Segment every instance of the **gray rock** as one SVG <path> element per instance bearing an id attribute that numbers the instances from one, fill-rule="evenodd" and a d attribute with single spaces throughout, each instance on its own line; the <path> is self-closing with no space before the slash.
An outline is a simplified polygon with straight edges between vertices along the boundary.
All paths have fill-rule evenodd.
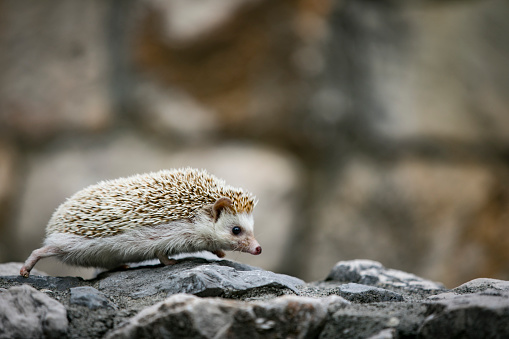
<path id="1" fill-rule="evenodd" d="M 458 295 L 452 292 L 444 293 L 427 299 L 434 301 L 429 304 L 428 316 L 425 320 L 420 331 L 420 337 L 425 338 L 505 338 L 509 337 L 509 292 L 493 289 L 488 289 L 482 292 L 471 294 Z M 473 282 L 472 285 L 477 285 L 479 282 Z"/>
<path id="2" fill-rule="evenodd" d="M 368 303 L 375 302 L 398 301 L 403 301 L 404 299 L 402 295 L 398 293 L 384 289 L 379 288 L 355 283 L 348 283 L 338 287 L 339 295 L 350 301 L 355 302 Z"/>
<path id="3" fill-rule="evenodd" d="M 186 258 L 171 266 L 142 266 L 122 271 L 104 272 L 91 281 L 70 277 L 32 276 L 27 279 L 16 276 L 0 276 L 0 297 L 9 296 L 10 306 L 2 305 L 4 311 L 0 313 L 0 337 L 47 337 L 56 333 L 73 338 L 199 337 L 258 337 L 381 338 L 496 337 L 509 336 L 509 282 L 491 279 L 476 279 L 451 290 L 416 290 L 415 285 L 422 286 L 425 280 L 410 274 L 385 268 L 377 263 L 362 261 L 343 262 L 335 273 L 342 273 L 343 280 L 349 279 L 369 282 L 373 285 L 333 280 L 314 282 L 305 284 L 299 279 L 262 270 L 252 266 L 226 260 L 209 260 L 198 258 Z M 46 294 L 61 302 L 67 309 L 68 330 L 54 331 L 40 335 L 52 323 L 38 318 L 29 321 L 38 332 L 28 333 L 32 327 L 5 334 L 3 322 L 10 321 L 12 304 L 33 305 L 22 295 L 12 295 L 16 289 L 28 290 L 33 294 L 51 300 Z M 45 315 L 50 307 L 44 305 L 36 310 Z M 203 298 L 217 295 L 224 298 Z M 33 286 L 41 292 L 35 290 L 22 284 Z"/>
<path id="4" fill-rule="evenodd" d="M 482 278 L 478 278 L 480 279 L 475 279 L 468 282 L 457 287 L 452 290 L 453 291 L 460 294 L 479 292 L 484 291 L 489 289 L 493 289 L 503 291 L 509 291 L 509 281 L 500 280 L 494 279 Z"/>
<path id="5" fill-rule="evenodd" d="M 70 128 L 76 131 L 92 131 L 106 127 L 113 117 L 112 99 L 108 91 L 110 66 L 107 61 L 107 31 L 108 5 L 100 2 L 76 2 L 64 4 L 52 3 L 53 10 L 48 13 L 46 4 L 38 3 L 31 6 L 18 2 L 8 2 L 1 11 L 10 18 L 5 24 L 6 30 L 0 41 L 0 49 L 4 51 L 0 64 L 0 118 L 2 122 L 2 130 L 11 132 L 33 141 L 39 141 Z M 22 116 L 15 114 L 10 107 L 19 107 Z M 29 53 L 19 53 L 20 50 L 32 51 Z M 59 30 L 64 26 L 70 28 L 63 31 Z M 27 34 L 36 30 L 38 34 Z M 23 40 L 23 48 L 18 44 Z M 49 43 L 53 48 L 46 48 Z"/>
<path id="6" fill-rule="evenodd" d="M 61 338 L 66 337 L 67 333 L 68 323 L 65 307 L 57 301 L 27 285 L 22 285 L 0 290 L 0 338 Z"/>
<path id="7" fill-rule="evenodd" d="M 80 287 L 75 287 L 70 289 L 71 296 L 70 297 L 70 303 L 72 304 L 85 306 L 93 310 L 100 308 L 117 308 L 114 304 L 110 302 L 106 296 L 95 288 L 88 286 L 84 286 Z"/>
<path id="8" fill-rule="evenodd" d="M 217 296 L 227 296 L 240 295 L 256 288 L 273 288 L 282 289 L 287 288 L 297 293 L 297 286 L 304 284 L 302 280 L 292 277 L 263 270 L 250 266 L 224 260 L 220 261 L 209 261 L 202 259 L 185 259 L 173 266 L 141 268 L 106 274 L 100 277 L 98 289 L 108 295 L 122 295 L 137 299 L 157 294 L 162 292 L 168 295 L 182 293 L 186 293 L 204 297 Z M 122 285 L 122 289 L 117 288 Z"/>
<path id="9" fill-rule="evenodd" d="M 324 297 L 330 295 L 337 295 L 355 303 L 368 303 L 394 301 L 405 301 L 403 294 L 377 287 L 354 283 L 350 283 L 344 284 L 331 281 L 322 281 L 320 282 L 312 282 L 299 287 L 299 295 L 313 296 L 318 297 Z"/>
<path id="10" fill-rule="evenodd" d="M 336 296 L 320 299 L 293 296 L 286 296 L 275 299 L 269 302 L 254 302 L 250 303 L 220 299 L 200 298 L 183 294 L 177 294 L 163 301 L 144 310 L 134 317 L 121 327 L 109 334 L 106 338 L 131 338 L 148 337 L 152 338 L 185 337 L 210 338 L 225 337 L 242 337 L 257 338 L 268 337 L 277 338 L 284 337 L 301 338 L 314 337 L 319 334 L 320 326 L 327 316 L 329 308 L 333 305 L 340 307 L 349 304 L 344 299 Z"/>
<path id="11" fill-rule="evenodd" d="M 396 338 L 396 333 L 395 329 L 391 328 L 387 328 L 389 329 L 385 329 L 367 338 L 370 339 L 389 339 Z"/>
<path id="12" fill-rule="evenodd" d="M 385 268 L 381 263 L 369 260 L 354 260 L 350 261 L 341 261 L 336 264 L 327 276 L 326 281 L 352 282 L 367 285 L 402 288 L 413 290 L 422 290 L 427 291 L 444 290 L 445 288 L 442 284 L 421 278 L 415 275 L 397 270 Z"/>
<path id="13" fill-rule="evenodd" d="M 37 289 L 42 289 L 61 292 L 66 292 L 73 287 L 80 286 L 84 283 L 83 279 L 75 277 L 64 277 L 42 276 L 32 276 L 32 275 L 28 278 L 24 278 L 19 275 L 14 276 L 0 276 L 0 287 L 8 287 L 20 285 L 25 284 L 29 285 Z"/>
<path id="14" fill-rule="evenodd" d="M 366 338 L 375 336 L 384 330 L 384 325 L 387 320 L 383 317 L 350 316 L 340 315 L 334 315 L 330 321 L 326 325 L 319 338 L 321 339 L 334 338 Z"/>
<path id="15" fill-rule="evenodd" d="M 425 308 L 412 308 L 409 304 L 403 303 L 388 304 L 385 303 L 374 306 L 354 305 L 342 309 L 333 313 L 326 323 L 321 333 L 319 338 L 389 338 L 398 337 L 415 336 L 417 331 L 418 326 L 422 320 L 422 317 L 416 316 Z"/>

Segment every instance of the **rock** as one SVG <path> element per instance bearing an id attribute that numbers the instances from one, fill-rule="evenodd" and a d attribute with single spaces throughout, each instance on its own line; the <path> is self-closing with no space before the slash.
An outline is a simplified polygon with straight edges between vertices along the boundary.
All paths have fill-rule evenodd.
<path id="1" fill-rule="evenodd" d="M 201 141 L 206 140 L 218 132 L 219 125 L 213 113 L 208 109 L 183 91 L 176 89 L 162 89 L 150 83 L 138 85 L 134 93 L 134 98 L 138 101 L 138 105 L 143 107 L 143 117 L 142 122 L 150 131 L 160 135 L 171 135 L 175 138 L 181 140 Z"/>
<path id="2" fill-rule="evenodd" d="M 354 302 L 369 303 L 374 302 L 397 301 L 403 301 L 403 295 L 387 290 L 370 286 L 354 283 L 350 283 L 339 286 L 339 295 L 350 301 Z"/>
<path id="3" fill-rule="evenodd" d="M 354 303 L 367 303 L 393 301 L 404 301 L 405 299 L 402 294 L 389 290 L 377 287 L 355 283 L 342 283 L 331 281 L 322 281 L 320 282 L 312 282 L 299 287 L 300 295 L 304 295 L 325 296 L 333 294 L 340 296 Z"/>
<path id="4" fill-rule="evenodd" d="M 366 338 L 377 335 L 384 330 L 385 325 L 387 321 L 387 318 L 382 316 L 371 317 L 360 315 L 347 315 L 339 313 L 335 313 L 331 318 L 318 338 L 324 339 L 329 338 Z"/>
<path id="5" fill-rule="evenodd" d="M 106 338 L 170 337 L 197 337 L 201 338 L 224 337 L 241 337 L 258 338 L 267 337 L 278 338 L 282 337 L 305 338 L 318 336 L 321 323 L 326 319 L 329 308 L 333 305 L 340 307 L 348 304 L 344 299 L 334 296 L 321 300 L 317 299 L 292 296 L 286 296 L 274 299 L 269 302 L 255 302 L 249 303 L 213 298 L 203 299 L 183 294 L 177 294 L 163 301 L 144 310 L 134 317 L 121 327 L 109 334 Z"/>
<path id="6" fill-rule="evenodd" d="M 489 289 L 481 292 L 463 295 L 458 295 L 452 292 L 440 294 L 434 297 L 428 299 L 434 301 L 429 304 L 428 316 L 425 320 L 420 331 L 421 338 L 438 338 L 442 337 L 457 338 L 502 338 L 509 337 L 509 291 L 505 291 Z M 476 281 L 471 285 L 477 285 Z"/>
<path id="7" fill-rule="evenodd" d="M 504 1 L 495 1 L 488 3 L 464 3 L 452 10 L 445 10 L 440 6 L 430 6 L 428 11 L 423 11 L 417 6 L 402 6 L 397 9 L 397 14 L 391 10 L 377 10 L 373 7 L 356 4 L 350 7 L 349 16 L 358 15 L 356 22 L 364 32 L 370 36 L 365 41 L 364 51 L 374 51 L 365 55 L 373 70 L 368 76 L 372 82 L 383 81 L 384 85 L 365 95 L 372 98 L 387 115 L 373 124 L 377 131 L 392 139 L 401 140 L 406 137 L 415 138 L 425 137 L 429 140 L 452 139 L 463 141 L 494 142 L 507 142 L 508 135 L 503 132 L 508 123 L 508 117 L 503 114 L 503 108 L 498 105 L 509 102 L 501 86 L 508 84 L 509 71 L 502 66 L 501 56 L 506 56 L 509 50 L 509 39 L 501 35 L 509 26 L 503 19 L 509 13 L 509 8 Z M 473 96 L 466 84 L 485 72 L 493 72 L 501 68 L 501 78 L 489 77 L 484 79 Z M 469 59 L 464 61 L 461 68 L 446 67 L 450 62 L 465 54 L 471 55 Z M 371 44 L 384 39 L 398 40 L 400 43 L 386 44 L 375 52 Z M 386 57 L 398 52 L 403 54 L 408 67 L 398 67 L 398 60 Z M 488 128 L 475 123 L 475 118 L 487 118 Z M 445 42 L 462 39 L 463 43 L 450 46 Z M 498 41 L 493 49 L 480 48 L 476 46 L 490 45 Z M 391 100 L 376 100 L 379 95 Z M 413 52 L 405 53 L 406 48 L 411 48 Z M 465 103 L 468 96 L 471 106 Z M 447 111 L 447 116 L 441 114 Z"/>
<path id="8" fill-rule="evenodd" d="M 251 290 L 260 288 L 287 289 L 297 292 L 297 286 L 305 284 L 302 280 L 292 277 L 263 270 L 250 266 L 224 260 L 218 261 L 209 261 L 202 259 L 182 259 L 176 265 L 161 267 L 149 267 L 104 274 L 99 278 L 98 289 L 108 295 L 122 295 L 137 299 L 161 293 L 168 295 L 182 293 L 186 293 L 204 297 L 219 296 L 224 296 L 228 297 L 245 294 Z M 121 285 L 122 289 L 117 288 Z"/>
<path id="9" fill-rule="evenodd" d="M 137 2 L 134 9 L 136 17 L 130 22 L 128 31 L 129 47 L 126 52 L 135 69 L 140 73 L 141 78 L 149 80 L 152 88 L 160 87 L 151 93 L 162 93 L 151 97 L 158 102 L 152 103 L 136 94 L 135 102 L 141 107 L 133 111 L 142 127 L 147 121 L 145 113 L 148 107 L 149 114 L 164 123 L 156 131 L 169 127 L 185 140 L 190 136 L 178 131 L 174 127 L 184 124 L 184 129 L 194 132 L 214 130 L 214 126 L 208 127 L 202 123 L 210 122 L 218 128 L 215 135 L 223 137 L 240 133 L 244 136 L 256 138 L 261 135 L 273 134 L 274 138 L 282 139 L 282 134 L 290 134 L 293 129 L 286 124 L 296 100 L 287 100 L 297 93 L 296 83 L 290 79 L 295 72 L 291 60 L 297 44 L 294 27 L 296 5 L 291 3 L 271 2 L 257 0 L 207 1 L 198 5 L 188 1 L 174 1 L 168 2 L 146 0 Z M 160 110 L 167 101 L 167 96 L 178 101 L 166 109 Z M 190 115 L 172 108 L 190 109 Z M 249 58 L 250 62 L 238 62 Z M 176 92 L 184 94 L 175 97 Z M 275 60 L 286 60 L 281 62 L 272 62 Z M 278 12 L 277 19 L 272 16 Z"/>
<path id="10" fill-rule="evenodd" d="M 505 291 L 509 292 L 509 281 L 495 279 L 479 278 L 480 279 L 475 279 L 468 282 L 457 287 L 452 290 L 456 293 L 463 294 L 471 293 L 480 292 L 490 289 L 501 291 Z"/>
<path id="11" fill-rule="evenodd" d="M 395 329 L 391 328 L 389 329 L 385 329 L 373 335 L 368 337 L 368 339 L 389 339 L 396 338 L 396 333 Z"/>
<path id="12" fill-rule="evenodd" d="M 17 276 L 20 274 L 20 270 L 23 264 L 24 263 L 18 262 L 8 262 L 10 263 L 6 263 L 0 264 L 0 276 Z M 44 272 L 40 271 L 36 269 L 32 269 L 31 273 L 31 276 L 45 276 L 48 275 Z"/>
<path id="13" fill-rule="evenodd" d="M 80 286 L 84 281 L 83 279 L 75 277 L 64 277 L 42 276 L 32 275 L 28 278 L 21 277 L 18 273 L 18 275 L 8 276 L 0 276 L 0 282 L 2 282 L 4 286 L 0 283 L 0 287 L 9 287 L 18 285 L 25 284 L 29 285 L 38 289 L 56 291 L 66 291 L 73 287 Z"/>
<path id="14" fill-rule="evenodd" d="M 9 288 L 0 292 L 0 338 L 62 338 L 67 336 L 68 321 L 65 308 L 62 304 L 43 293 L 27 285 L 22 285 Z"/>
<path id="15" fill-rule="evenodd" d="M 319 336 L 321 338 L 356 338 L 385 337 L 394 338 L 417 337 L 419 327 L 425 316 L 426 307 L 417 303 L 411 303 L 401 302 L 389 303 L 362 304 L 353 304 L 336 311 L 332 313 Z"/>
<path id="16" fill-rule="evenodd" d="M 73 338 L 202 337 L 248 337 L 385 338 L 496 337 L 509 336 L 509 282 L 495 279 L 476 279 L 451 290 L 435 288 L 440 286 L 412 274 L 386 268 L 377 262 L 361 260 L 339 262 L 331 272 L 330 278 L 339 279 L 306 283 L 299 279 L 228 260 L 206 260 L 202 258 L 185 258 L 170 266 L 141 266 L 121 271 L 103 272 L 90 281 L 72 277 L 32 276 L 27 279 L 17 276 L 0 276 L 0 338 L 51 337 L 52 333 Z M 29 320 L 32 326 L 3 326 L 3 321 L 12 323 L 21 317 L 12 314 L 13 304 L 32 307 L 26 310 L 31 315 L 34 307 L 41 315 Z M 67 327 L 55 330 L 54 322 L 44 320 L 49 308 L 61 311 L 65 306 L 66 311 L 60 317 L 68 320 Z M 37 308 L 38 298 L 46 300 Z M 49 326 L 49 334 L 40 334 Z M 26 301 L 28 295 L 34 300 Z"/>
<path id="17" fill-rule="evenodd" d="M 341 261 L 336 264 L 327 277 L 325 281 L 353 282 L 361 284 L 377 286 L 387 286 L 399 288 L 403 288 L 407 290 L 422 290 L 427 291 L 442 290 L 446 289 L 442 284 L 430 281 L 402 271 L 391 269 L 387 269 L 379 262 L 368 260 L 353 260 L 351 261 Z"/>
<path id="18" fill-rule="evenodd" d="M 70 303 L 72 304 L 85 306 L 93 310 L 100 308 L 116 308 L 116 306 L 109 301 L 105 294 L 100 292 L 96 289 L 92 287 L 88 286 L 83 286 L 79 287 L 75 287 L 70 289 Z"/>
<path id="19" fill-rule="evenodd" d="M 40 3 L 32 5 L 18 2 L 7 2 L 2 5 L 2 11 L 7 19 L 3 22 L 5 28 L 0 37 L 0 48 L 3 52 L 0 61 L 0 134 L 14 135 L 24 140 L 36 143 L 62 132 L 76 131 L 91 132 L 103 129 L 110 123 L 113 115 L 109 76 L 111 72 L 108 51 L 108 21 L 109 5 L 100 1 L 64 3 L 52 0 L 49 12 L 47 4 Z"/>

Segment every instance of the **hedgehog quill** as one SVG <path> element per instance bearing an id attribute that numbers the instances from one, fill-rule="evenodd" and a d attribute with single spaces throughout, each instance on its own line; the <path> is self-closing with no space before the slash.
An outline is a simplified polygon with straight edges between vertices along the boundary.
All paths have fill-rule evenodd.
<path id="1" fill-rule="evenodd" d="M 102 182 L 88 187 L 76 193 L 59 206 L 53 214 L 46 228 L 46 236 L 42 247 L 33 251 L 20 270 L 22 277 L 28 277 L 32 268 L 42 258 L 54 256 L 67 264 L 79 266 L 111 269 L 127 263 L 132 263 L 158 258 L 163 265 L 171 265 L 177 262 L 168 257 L 176 254 L 203 251 L 209 251 L 223 258 L 225 250 L 240 251 L 258 255 L 262 250 L 253 233 L 253 210 L 256 204 L 255 198 L 251 193 L 228 185 L 222 180 L 203 170 L 184 168 L 137 175 Z"/>

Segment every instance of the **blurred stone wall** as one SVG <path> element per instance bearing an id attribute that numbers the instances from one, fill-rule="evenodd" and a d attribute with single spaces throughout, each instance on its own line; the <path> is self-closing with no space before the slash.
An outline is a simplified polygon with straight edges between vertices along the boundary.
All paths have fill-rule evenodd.
<path id="1" fill-rule="evenodd" d="M 264 249 L 260 257 L 231 253 L 228 257 L 309 280 L 321 279 L 338 259 L 371 258 L 390 266 L 455 285 L 479 276 L 509 279 L 509 111 L 509 4 L 504 0 L 409 1 L 245 0 L 170 0 L 111 1 L 45 0 L 36 2 L 0 0 L 0 261 L 23 261 L 42 241 L 46 223 L 54 209 L 72 193 L 99 180 L 179 166 L 203 167 L 233 184 L 250 190 L 260 198 L 255 217 L 257 237 Z M 37 265 L 51 274 L 78 274 L 89 277 L 91 271 L 70 269 L 48 258 Z"/>

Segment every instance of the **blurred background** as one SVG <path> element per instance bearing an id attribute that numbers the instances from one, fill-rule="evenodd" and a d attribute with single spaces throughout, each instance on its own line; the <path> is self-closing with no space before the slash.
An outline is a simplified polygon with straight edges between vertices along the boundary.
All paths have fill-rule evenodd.
<path id="1" fill-rule="evenodd" d="M 264 250 L 261 257 L 232 253 L 227 257 L 308 280 L 323 279 L 336 261 L 363 258 L 378 260 L 387 267 L 405 270 L 453 287 L 476 277 L 509 278 L 509 3 L 505 0 L 279 0 L 88 0 L 0 1 L 0 262 L 22 261 L 43 242 L 45 225 L 56 207 L 77 190 L 101 180 L 172 167 L 189 166 L 205 168 L 235 186 L 246 188 L 258 196 L 255 233 Z M 35 267 L 51 274 L 76 274 L 89 277 L 91 270 L 70 268 L 47 258 Z"/>

